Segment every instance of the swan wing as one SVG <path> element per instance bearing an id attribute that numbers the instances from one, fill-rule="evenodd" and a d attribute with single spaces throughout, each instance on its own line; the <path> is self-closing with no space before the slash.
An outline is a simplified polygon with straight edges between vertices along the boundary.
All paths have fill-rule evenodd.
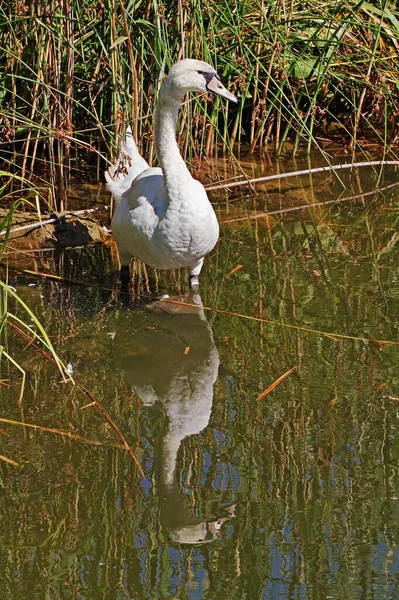
<path id="1" fill-rule="evenodd" d="M 159 222 L 158 218 L 155 214 L 151 205 L 145 202 L 132 208 L 129 204 L 128 200 L 124 197 L 116 207 L 111 224 L 112 231 L 116 240 L 122 264 L 128 264 L 130 261 L 130 256 L 135 256 L 148 264 L 152 264 L 151 258 L 153 249 L 152 239 Z"/>
<path id="2" fill-rule="evenodd" d="M 121 142 L 119 155 L 114 165 L 111 165 L 105 173 L 105 177 L 107 182 L 107 187 L 118 203 L 121 199 L 123 194 L 131 187 L 132 183 L 139 174 L 149 168 L 148 164 L 145 160 L 139 153 L 130 127 L 128 127 L 126 133 L 126 138 Z"/>
<path id="3" fill-rule="evenodd" d="M 151 209 L 159 219 L 165 215 L 167 204 L 167 194 L 164 183 L 164 177 L 160 168 L 148 168 L 137 176 L 133 182 L 129 190 L 124 193 L 123 199 L 127 201 L 130 208 L 131 209 L 144 205 L 149 205 Z"/>

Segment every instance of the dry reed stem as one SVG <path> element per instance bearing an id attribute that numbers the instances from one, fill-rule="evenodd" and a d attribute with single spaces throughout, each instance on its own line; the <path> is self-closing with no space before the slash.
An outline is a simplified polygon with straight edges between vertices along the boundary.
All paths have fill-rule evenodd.
<path id="1" fill-rule="evenodd" d="M 399 345 L 399 341 L 383 340 L 358 336 L 354 336 L 314 329 L 307 327 L 289 324 L 244 314 L 212 307 L 202 306 L 203 310 L 236 317 L 261 323 L 264 323 L 279 327 L 286 328 L 298 331 L 315 334 L 330 338 L 335 341 L 349 340 L 356 341 L 361 341 L 365 343 L 373 343 L 381 345 Z M 162 299 L 158 302 L 163 302 L 164 301 L 173 304 L 195 308 L 197 308 L 197 305 L 189 303 L 171 300 L 172 299 Z"/>
<path id="2" fill-rule="evenodd" d="M 14 466 L 20 467 L 20 464 L 2 455 L 0 455 L 0 460 L 1 460 Z"/>
<path id="3" fill-rule="evenodd" d="M 19 425 L 21 426 L 59 435 L 78 441 L 92 445 L 99 446 L 103 446 L 102 442 L 95 440 L 91 440 L 78 435 L 77 435 L 54 428 L 51 428 L 33 424 L 2 418 L 0 418 L 0 422 L 7 424 L 15 425 Z"/>

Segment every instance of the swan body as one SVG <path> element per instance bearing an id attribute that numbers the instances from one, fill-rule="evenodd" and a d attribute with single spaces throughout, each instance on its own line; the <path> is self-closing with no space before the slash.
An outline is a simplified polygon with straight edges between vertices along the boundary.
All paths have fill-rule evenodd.
<path id="1" fill-rule="evenodd" d="M 192 177 L 180 153 L 176 140 L 176 122 L 181 99 L 188 91 L 212 92 L 237 103 L 237 98 L 224 87 L 212 66 L 204 62 L 185 58 L 174 65 L 160 90 L 155 119 L 155 145 L 160 168 L 150 168 L 138 151 L 129 128 L 117 161 L 106 173 L 107 186 L 115 198 L 116 207 L 112 222 L 112 229 L 117 243 L 121 265 L 121 278 L 129 273 L 128 268 L 133 255 L 152 267 L 159 269 L 171 269 L 189 266 L 191 285 L 196 288 L 204 257 L 215 245 L 220 232 L 216 216 L 202 184 Z"/>

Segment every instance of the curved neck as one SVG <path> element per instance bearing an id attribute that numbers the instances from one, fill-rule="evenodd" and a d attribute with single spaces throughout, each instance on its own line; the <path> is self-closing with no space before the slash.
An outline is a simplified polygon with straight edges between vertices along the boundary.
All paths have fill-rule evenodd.
<path id="1" fill-rule="evenodd" d="M 162 468 L 163 482 L 165 486 L 170 487 L 172 486 L 175 478 L 175 473 L 178 453 L 181 443 L 185 436 L 168 432 L 165 436 L 163 442 L 163 461 Z"/>
<path id="2" fill-rule="evenodd" d="M 191 176 L 181 155 L 176 140 L 176 126 L 178 113 L 180 106 L 180 99 L 173 98 L 165 89 L 165 84 L 161 89 L 156 111 L 155 124 L 155 146 L 158 159 L 163 172 L 167 189 L 173 182 L 177 182 L 183 178 Z"/>

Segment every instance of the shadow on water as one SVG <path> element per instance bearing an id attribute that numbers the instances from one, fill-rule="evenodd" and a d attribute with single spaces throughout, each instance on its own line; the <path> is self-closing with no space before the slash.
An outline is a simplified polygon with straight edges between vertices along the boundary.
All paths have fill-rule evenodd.
<path id="1" fill-rule="evenodd" d="M 120 600 L 165 598 L 197 600 L 318 600 L 323 598 L 380 600 L 399 597 L 399 429 L 398 326 L 399 304 L 398 250 L 399 198 L 397 189 L 371 194 L 377 185 L 393 184 L 396 173 L 377 183 L 378 175 L 370 171 L 348 180 L 344 191 L 334 177 L 319 176 L 302 186 L 281 182 L 250 197 L 220 200 L 221 238 L 201 274 L 201 296 L 189 297 L 191 307 L 151 300 L 150 274 L 138 263 L 133 264 L 133 298 L 127 307 L 121 302 L 116 281 L 117 265 L 113 245 L 57 250 L 41 248 L 29 256 L 31 270 L 61 276 L 76 284 L 11 273 L 8 280 L 43 322 L 62 359 L 78 379 L 99 400 L 126 437 L 144 471 L 145 481 L 101 414 L 76 387 L 64 383 L 52 365 L 8 329 L 3 331 L 3 347 L 26 371 L 25 393 L 18 404 L 22 372 L 3 359 L 0 381 L 1 417 L 53 429 L 49 432 L 0 422 L 0 454 L 19 462 L 19 468 L 0 461 L 0 597 L 5 599 Z M 187 287 L 187 274 L 183 271 L 156 274 L 156 293 L 181 294 Z M 266 216 L 263 212 L 340 198 L 353 195 L 350 201 Z M 298 368 L 261 400 L 255 400 L 277 379 L 297 364 Z M 27 320 L 21 306 L 8 299 L 8 310 L 18 318 Z M 97 443 L 92 444 L 60 436 L 54 429 Z M 6 254 L 11 263 L 22 255 Z"/>

